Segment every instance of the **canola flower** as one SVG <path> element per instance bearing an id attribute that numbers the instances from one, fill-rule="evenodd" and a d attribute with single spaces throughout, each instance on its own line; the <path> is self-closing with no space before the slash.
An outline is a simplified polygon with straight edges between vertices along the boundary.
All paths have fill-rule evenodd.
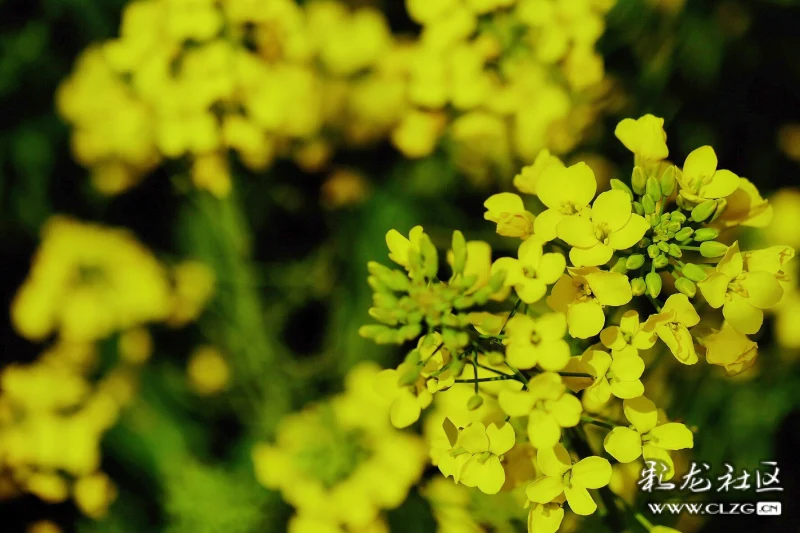
<path id="1" fill-rule="evenodd" d="M 692 151 L 681 168 L 670 161 L 662 119 L 648 115 L 621 121 L 614 133 L 635 156 L 630 183 L 612 179 L 610 191 L 599 192 L 592 170 L 582 162 L 568 167 L 546 150 L 513 181 L 521 194 L 501 193 L 488 198 L 484 218 L 496 225 L 498 235 L 518 240 L 518 254 L 493 260 L 489 243 L 467 242 L 462 233 L 455 230 L 448 255 L 449 277 L 440 270 L 439 253 L 421 226 L 413 227 L 407 237 L 394 229 L 387 234 L 389 257 L 399 268 L 369 263 L 369 283 L 374 292 L 370 315 L 380 323 L 361 327 L 361 335 L 380 343 L 418 342 L 398 368 L 381 371 L 379 386 L 394 398 L 390 420 L 397 427 L 410 426 L 432 405 L 424 426 L 432 463 L 455 482 L 488 495 L 516 494 L 527 509 L 530 533 L 556 533 L 565 519 L 565 507 L 577 515 L 593 515 L 602 492 L 607 513 L 623 519 L 634 514 L 621 494 L 614 498 L 614 490 L 627 482 L 612 479 L 611 459 L 627 465 L 642 458 L 663 464 L 667 479 L 675 474 L 673 454 L 693 447 L 697 435 L 682 422 L 672 422 L 648 397 L 642 377 L 647 367 L 642 351 L 678 361 L 677 370 L 705 361 L 735 375 L 753 366 L 759 350 L 750 337 L 761 329 L 764 311 L 778 307 L 791 280 L 793 247 L 777 243 L 766 249 L 745 251 L 721 233 L 740 226 L 764 227 L 774 211 L 750 182 L 720 167 L 713 149 L 707 146 Z M 600 448 L 585 436 L 587 424 L 607 432 Z M 523 197 L 536 194 L 546 209 L 539 214 L 529 208 Z M 651 531 L 676 531 L 647 523 Z M 480 527 L 470 521 L 464 528 Z"/>
<path id="2" fill-rule="evenodd" d="M 152 356 L 153 342 L 147 327 L 156 322 L 178 327 L 198 318 L 214 292 L 214 274 L 206 265 L 188 260 L 168 269 L 127 230 L 87 223 L 56 215 L 46 222 L 29 272 L 11 304 L 11 323 L 20 335 L 32 341 L 47 343 L 34 363 L 5 365 L 0 374 L 0 480 L 5 488 L 1 498 L 30 494 L 52 504 L 72 499 L 81 513 L 96 520 L 105 517 L 118 492 L 113 481 L 101 469 L 101 439 L 135 397 L 140 369 Z M 112 338 L 116 353 L 108 354 L 108 340 Z"/>
<path id="3" fill-rule="evenodd" d="M 382 511 L 399 506 L 421 475 L 425 462 L 425 451 L 418 437 L 396 430 L 388 421 L 390 404 L 373 389 L 380 369 L 372 363 L 361 363 L 352 369 L 346 379 L 346 390 L 342 393 L 284 418 L 278 428 L 276 443 L 259 443 L 252 452 L 257 480 L 267 488 L 279 490 L 286 501 L 297 509 L 290 522 L 288 530 L 294 533 L 314 533 L 320 531 L 387 531 Z"/>
<path id="4" fill-rule="evenodd" d="M 93 185 L 104 194 L 118 194 L 130 188 L 168 160 L 186 162 L 193 185 L 222 198 L 231 191 L 234 160 L 254 172 L 266 171 L 277 158 L 291 159 L 308 172 L 324 169 L 338 148 L 364 148 L 387 139 L 408 158 L 425 157 L 444 145 L 455 163 L 476 181 L 503 175 L 519 161 L 530 164 L 543 147 L 561 154 L 573 148 L 601 110 L 599 102 L 606 89 L 603 62 L 594 47 L 604 30 L 604 16 L 615 0 L 596 0 L 566 4 L 553 0 L 474 1 L 462 0 L 407 0 L 404 5 L 411 19 L 420 26 L 419 37 L 393 35 L 383 14 L 373 7 L 352 8 L 339 0 L 318 0 L 300 3 L 293 0 L 134 0 L 125 7 L 118 36 L 86 49 L 57 93 L 57 109 L 72 128 L 71 148 L 77 161 L 91 170 Z M 525 176 L 530 193 L 536 178 Z"/>

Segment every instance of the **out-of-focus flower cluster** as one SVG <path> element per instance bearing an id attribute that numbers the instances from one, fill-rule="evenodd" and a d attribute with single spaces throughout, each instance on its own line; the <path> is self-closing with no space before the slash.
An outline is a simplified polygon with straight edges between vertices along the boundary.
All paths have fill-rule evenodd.
<path id="1" fill-rule="evenodd" d="M 567 507 L 576 515 L 591 515 L 597 510 L 595 490 L 605 491 L 605 514 L 629 516 L 623 500 L 607 493 L 627 485 L 623 478 L 643 469 L 614 469 L 604 454 L 622 465 L 652 460 L 664 480 L 674 477 L 673 451 L 694 447 L 694 433 L 684 423 L 674 422 L 648 397 L 643 378 L 647 364 L 671 353 L 680 366 L 697 364 L 701 358 L 733 375 L 752 367 L 759 347 L 749 336 L 761 330 L 765 311 L 778 307 L 783 299 L 793 247 L 780 243 L 761 250 L 744 251 L 722 234 L 739 227 L 765 228 L 773 217 L 773 209 L 750 181 L 720 167 L 713 149 L 706 145 L 691 152 L 681 167 L 670 162 L 662 119 L 648 115 L 621 121 L 614 134 L 635 156 L 630 183 L 612 179 L 611 190 L 600 193 L 592 170 L 582 162 L 568 167 L 546 149 L 513 180 L 520 192 L 536 196 L 545 209 L 537 214 L 528 210 L 523 196 L 501 192 L 487 199 L 485 218 L 496 224 L 498 235 L 521 239 L 517 256 L 493 259 L 488 243 L 468 242 L 456 231 L 448 255 L 452 276 L 443 281 L 437 251 L 421 227 L 414 227 L 407 238 L 392 229 L 387 235 L 389 258 L 402 268 L 392 269 L 372 262 L 369 266 L 375 303 L 369 314 L 382 324 L 363 327 L 360 333 L 379 342 L 401 343 L 421 338 L 397 369 L 386 369 L 376 377 L 376 390 L 393 401 L 389 418 L 396 427 L 411 426 L 430 405 L 434 407 L 424 426 L 433 464 L 455 482 L 488 494 L 507 493 L 527 508 L 530 532 L 553 533 L 560 528 Z M 437 488 L 433 493 L 469 505 L 463 496 Z M 601 441 L 590 438 L 589 425 L 607 432 Z M 514 301 L 510 310 L 499 302 Z"/>
<path id="2" fill-rule="evenodd" d="M 381 511 L 396 508 L 405 500 L 409 489 L 419 480 L 426 461 L 424 445 L 418 437 L 398 431 L 388 422 L 389 404 L 374 392 L 373 383 L 380 370 L 375 364 L 362 363 L 352 369 L 346 379 L 346 391 L 284 418 L 278 428 L 277 441 L 273 444 L 260 443 L 252 450 L 256 477 L 265 487 L 279 490 L 286 501 L 297 509 L 287 529 L 292 533 L 346 532 L 351 533 L 380 533 L 389 531 Z"/>
<path id="3" fill-rule="evenodd" d="M 127 231 L 86 223 L 63 217 L 54 217 L 45 224 L 41 242 L 28 275 L 11 304 L 12 323 L 20 335 L 33 341 L 50 343 L 32 364 L 13 364 L 2 368 L 0 381 L 0 497 L 11 497 L 27 491 L 48 502 L 62 502 L 71 496 L 84 515 L 96 518 L 103 516 L 117 493 L 113 483 L 100 469 L 100 439 L 117 420 L 122 409 L 133 400 L 138 381 L 139 367 L 151 357 L 152 341 L 146 325 L 160 322 L 176 328 L 196 319 L 214 291 L 214 273 L 202 263 L 186 261 L 169 270 Z"/>
<path id="4" fill-rule="evenodd" d="M 306 170 L 322 169 L 337 147 L 360 148 L 388 138 L 407 157 L 418 158 L 432 153 L 441 143 L 449 149 L 456 163 L 476 179 L 506 174 L 520 161 L 527 163 L 545 146 L 560 154 L 574 147 L 598 113 L 598 102 L 605 89 L 603 63 L 593 46 L 604 30 L 604 16 L 614 0 L 407 0 L 408 14 L 422 28 L 418 37 L 393 36 L 382 13 L 370 7 L 352 9 L 337 0 L 317 0 L 300 5 L 292 0 L 136 0 L 125 7 L 119 37 L 88 48 L 58 92 L 58 110 L 73 128 L 72 145 L 76 159 L 91 170 L 95 187 L 110 195 L 126 190 L 166 160 L 187 160 L 194 185 L 223 197 L 230 190 L 230 152 L 249 169 L 263 171 L 278 157 L 290 157 Z"/>

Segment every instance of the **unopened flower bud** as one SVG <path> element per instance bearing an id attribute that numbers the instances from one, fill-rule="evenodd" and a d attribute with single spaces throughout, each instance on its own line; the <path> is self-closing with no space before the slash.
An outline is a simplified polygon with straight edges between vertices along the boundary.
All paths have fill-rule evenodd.
<path id="1" fill-rule="evenodd" d="M 709 241 L 716 239 L 719 235 L 719 230 L 712 228 L 701 228 L 696 230 L 694 236 L 694 240 L 698 242 L 702 242 Z"/>
<path id="2" fill-rule="evenodd" d="M 644 294 L 646 290 L 646 284 L 644 279 L 640 277 L 632 279 L 631 284 L 632 294 L 635 296 L 640 296 Z"/>
<path id="3" fill-rule="evenodd" d="M 686 263 L 682 269 L 682 272 L 685 277 L 691 280 L 697 282 L 702 281 L 707 278 L 707 273 L 703 268 L 698 265 L 691 263 Z"/>
<path id="4" fill-rule="evenodd" d="M 682 224 L 686 222 L 687 218 L 681 211 L 675 211 L 671 213 L 671 220 L 674 221 L 680 222 Z"/>
<path id="5" fill-rule="evenodd" d="M 617 179 L 610 179 L 610 185 L 613 190 L 620 190 L 624 192 L 628 195 L 631 200 L 633 200 L 634 196 L 632 191 L 628 185 L 622 181 Z"/>
<path id="6" fill-rule="evenodd" d="M 469 398 L 467 404 L 468 410 L 472 411 L 476 410 L 481 407 L 483 403 L 483 399 L 481 395 L 475 394 Z"/>
<path id="7" fill-rule="evenodd" d="M 634 270 L 640 268 L 645 263 L 645 258 L 643 254 L 633 254 L 627 258 L 626 262 L 626 266 L 627 270 Z"/>
<path id="8" fill-rule="evenodd" d="M 661 292 L 663 283 L 661 277 L 658 273 L 652 272 L 648 273 L 645 279 L 647 294 L 654 298 L 658 297 Z"/>
<path id="9" fill-rule="evenodd" d="M 616 263 L 611 269 L 612 272 L 625 273 L 627 272 L 627 262 L 625 258 L 619 258 Z"/>
<path id="10" fill-rule="evenodd" d="M 457 230 L 453 232 L 452 243 L 451 247 L 453 252 L 453 272 L 456 274 L 461 274 L 463 273 L 467 258 L 467 247 L 465 237 L 461 231 Z"/>
<path id="11" fill-rule="evenodd" d="M 722 243 L 715 241 L 708 241 L 706 242 L 702 242 L 700 246 L 700 252 L 703 257 L 710 258 L 714 258 L 724 256 L 728 250 L 728 246 Z"/>
<path id="12" fill-rule="evenodd" d="M 675 239 L 679 241 L 684 241 L 688 239 L 693 235 L 694 231 L 691 227 L 684 227 L 678 231 L 675 235 Z"/>
<path id="13" fill-rule="evenodd" d="M 668 257 L 664 255 L 660 255 L 654 259 L 653 263 L 656 269 L 660 269 L 665 267 L 668 265 L 669 261 Z"/>
<path id="14" fill-rule="evenodd" d="M 638 195 L 644 194 L 646 187 L 646 183 L 647 179 L 642 168 L 637 166 L 633 170 L 631 180 L 632 188 L 634 192 Z"/>
<path id="15" fill-rule="evenodd" d="M 676 185 L 676 169 L 674 165 L 670 165 L 664 172 L 661 177 L 660 184 L 661 188 L 661 192 L 664 197 L 668 197 L 674 193 Z"/>
<path id="16" fill-rule="evenodd" d="M 661 198 L 661 187 L 659 182 L 656 178 L 651 176 L 647 179 L 646 184 L 646 191 L 647 195 L 652 197 L 655 202 L 658 202 Z"/>
<path id="17" fill-rule="evenodd" d="M 697 287 L 695 283 L 691 280 L 684 277 L 680 277 L 675 280 L 675 286 L 678 291 L 692 299 L 695 296 L 697 291 Z"/>
<path id="18" fill-rule="evenodd" d="M 682 257 L 682 251 L 678 245 L 674 243 L 670 243 L 668 253 L 673 257 L 679 258 Z"/>
<path id="19" fill-rule="evenodd" d="M 653 259 L 657 257 L 661 254 L 661 251 L 657 245 L 653 244 L 649 245 L 647 249 L 648 255 L 651 259 Z"/>
<path id="20" fill-rule="evenodd" d="M 704 221 L 710 217 L 715 211 L 717 207 L 717 202 L 714 200 L 707 200 L 696 206 L 692 211 L 691 215 L 692 221 L 700 222 Z"/>
<path id="21" fill-rule="evenodd" d="M 642 204 L 645 214 L 654 214 L 656 207 L 654 198 L 648 194 L 645 194 L 642 198 Z"/>

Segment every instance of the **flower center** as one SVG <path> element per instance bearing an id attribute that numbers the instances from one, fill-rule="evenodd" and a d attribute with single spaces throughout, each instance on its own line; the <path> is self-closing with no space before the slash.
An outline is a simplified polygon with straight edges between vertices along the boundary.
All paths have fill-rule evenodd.
<path id="1" fill-rule="evenodd" d="M 609 238 L 608 238 L 611 233 L 611 231 L 607 223 L 603 222 L 604 223 L 594 224 L 594 229 L 596 239 L 606 245 L 608 245 Z"/>

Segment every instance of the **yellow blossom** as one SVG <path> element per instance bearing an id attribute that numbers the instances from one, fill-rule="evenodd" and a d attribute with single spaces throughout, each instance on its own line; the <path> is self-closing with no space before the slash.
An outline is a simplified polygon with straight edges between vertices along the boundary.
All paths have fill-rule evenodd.
<path id="1" fill-rule="evenodd" d="M 471 487 L 477 487 L 486 494 L 497 494 L 505 481 L 505 472 L 501 463 L 503 457 L 515 444 L 515 434 L 512 425 L 506 422 L 500 426 L 492 424 L 487 427 L 479 422 L 473 423 L 459 430 L 448 418 L 445 422 L 445 430 L 450 440 L 451 451 L 440 456 L 438 467 L 446 477 L 452 476 L 455 482 Z"/>
<path id="2" fill-rule="evenodd" d="M 651 114 L 647 114 L 635 120 L 628 118 L 622 120 L 615 129 L 615 136 L 632 152 L 637 156 L 648 161 L 659 161 L 667 158 L 669 153 L 666 142 L 667 137 L 663 128 L 664 120 Z"/>
<path id="3" fill-rule="evenodd" d="M 544 372 L 530 379 L 527 389 L 522 391 L 505 390 L 500 392 L 498 401 L 502 409 L 510 416 L 528 416 L 528 434 L 531 444 L 538 449 L 551 448 L 559 442 L 562 428 L 573 427 L 579 423 L 582 410 L 581 401 L 568 392 L 560 376 L 552 372 Z"/>
<path id="4" fill-rule="evenodd" d="M 422 226 L 414 226 L 409 233 L 409 238 L 405 237 L 396 230 L 393 229 L 386 233 L 386 244 L 390 251 L 389 258 L 396 263 L 409 269 L 409 255 L 411 251 L 419 253 L 420 249 L 420 240 L 424 232 Z"/>
<path id="5" fill-rule="evenodd" d="M 600 194 L 592 205 L 589 216 L 571 216 L 563 218 L 556 227 L 557 236 L 571 245 L 570 258 L 574 266 L 599 266 L 608 262 L 616 250 L 625 250 L 632 247 L 643 238 L 646 232 L 650 229 L 650 225 L 643 217 L 632 212 L 632 204 L 629 196 L 624 191 L 612 190 Z"/>
<path id="6" fill-rule="evenodd" d="M 564 511 L 562 505 L 555 503 L 546 503 L 546 504 L 532 503 L 528 516 L 528 533 L 556 533 L 560 527 L 564 517 Z"/>
<path id="7" fill-rule="evenodd" d="M 96 519 L 101 518 L 106 515 L 109 505 L 116 499 L 117 493 L 116 488 L 110 479 L 104 474 L 99 472 L 81 478 L 76 481 L 73 489 L 75 501 L 78 507 L 85 515 Z"/>
<path id="8" fill-rule="evenodd" d="M 524 193 L 533 195 L 537 194 L 537 184 L 541 178 L 551 166 L 559 168 L 563 168 L 564 164 L 559 158 L 551 154 L 549 150 L 545 149 L 539 153 L 532 165 L 525 166 L 513 179 L 513 183 L 516 188 Z"/>
<path id="9" fill-rule="evenodd" d="M 694 340 L 688 328 L 696 326 L 700 320 L 699 316 L 686 295 L 678 293 L 670 296 L 667 300 L 660 314 L 653 320 L 657 320 L 656 331 L 657 335 L 669 348 L 678 361 L 684 364 L 694 364 L 698 360 L 694 345 Z"/>
<path id="10" fill-rule="evenodd" d="M 706 358 L 708 363 L 722 366 L 729 375 L 736 375 L 752 367 L 758 354 L 758 345 L 743 334 L 738 332 L 730 323 L 723 323 L 722 329 L 702 339 L 702 343 L 706 349 Z"/>
<path id="11" fill-rule="evenodd" d="M 611 478 L 612 469 L 610 463 L 605 459 L 595 456 L 587 457 L 577 462 L 573 462 L 564 446 L 559 444 L 552 448 L 542 448 L 537 451 L 537 463 L 544 476 L 533 481 L 526 489 L 526 495 L 530 501 L 541 504 L 548 504 L 564 493 L 572 511 L 579 515 L 589 515 L 595 512 L 597 506 L 587 489 L 598 489 L 607 485 Z"/>
<path id="12" fill-rule="evenodd" d="M 497 224 L 497 233 L 503 236 L 516 237 L 526 241 L 533 233 L 534 215 L 526 210 L 521 198 L 517 195 L 512 193 L 499 193 L 490 197 L 483 205 L 488 209 L 483 218 Z"/>
<path id="13" fill-rule="evenodd" d="M 727 205 L 720 215 L 713 222 L 714 227 L 726 228 L 740 226 L 760 228 L 767 228 L 773 220 L 774 210 L 768 201 L 763 198 L 754 184 L 747 179 L 742 177 L 736 190 L 726 199 Z"/>
<path id="14" fill-rule="evenodd" d="M 614 357 L 603 351 L 590 349 L 581 356 L 581 367 L 593 377 L 593 382 L 586 390 L 585 395 L 593 396 L 592 400 L 600 404 L 606 404 L 612 395 L 618 398 L 625 399 L 638 397 L 644 393 L 644 387 L 640 379 L 645 369 L 644 361 L 637 354 L 627 354 L 619 351 Z"/>
<path id="15" fill-rule="evenodd" d="M 422 410 L 430 405 L 433 395 L 428 391 L 425 378 L 420 375 L 412 380 L 410 384 L 404 382 L 409 374 L 418 372 L 413 366 L 407 363 L 403 363 L 396 369 L 386 369 L 380 372 L 376 378 L 375 389 L 381 396 L 391 401 L 390 415 L 392 424 L 398 428 L 405 428 L 418 420 Z"/>
<path id="16" fill-rule="evenodd" d="M 784 293 L 776 276 L 781 263 L 781 252 L 777 250 L 771 254 L 756 254 L 754 260 L 749 261 L 746 269 L 743 255 L 739 249 L 738 242 L 735 242 L 718 264 L 714 272 L 698 284 L 698 288 L 711 306 L 716 309 L 722 307 L 725 318 L 739 333 L 750 334 L 758 333 L 763 321 L 763 310 L 773 307 L 779 303 Z M 786 248 L 786 255 L 794 254 L 792 249 Z"/>
<path id="17" fill-rule="evenodd" d="M 544 297 L 547 291 L 547 286 L 556 282 L 562 275 L 566 266 L 564 256 L 558 253 L 544 253 L 541 242 L 535 237 L 531 237 L 521 244 L 518 250 L 518 259 L 510 258 L 499 258 L 492 266 L 492 274 L 504 271 L 506 272 L 505 285 L 513 288 L 522 301 L 528 303 L 533 303 Z"/>
<path id="18" fill-rule="evenodd" d="M 506 358 L 509 364 L 517 368 L 526 369 L 532 368 L 538 364 L 542 369 L 549 371 L 558 371 L 565 367 L 570 357 L 570 348 L 564 337 L 567 331 L 567 319 L 563 313 L 548 313 L 535 318 L 522 314 L 518 314 L 508 320 L 506 328 Z"/>
<path id="19" fill-rule="evenodd" d="M 655 328 L 659 320 L 658 315 L 651 316 L 642 324 L 638 312 L 634 310 L 629 310 L 622 315 L 619 326 L 609 326 L 600 332 L 600 339 L 605 347 L 612 350 L 612 354 L 637 355 L 639 350 L 646 350 L 652 348 L 657 340 Z"/>
<path id="20" fill-rule="evenodd" d="M 537 195 L 544 205 L 548 208 L 537 217 L 534 223 L 534 231 L 537 237 L 544 241 L 551 241 L 557 237 L 556 229 L 561 220 L 580 213 L 588 207 L 594 197 L 597 187 L 595 176 L 590 167 L 584 163 L 578 163 L 569 167 L 563 167 L 556 165 L 547 166 L 542 172 L 536 187 Z"/>
<path id="21" fill-rule="evenodd" d="M 203 346 L 196 349 L 190 357 L 187 367 L 187 372 L 191 388 L 198 394 L 206 396 L 219 393 L 228 385 L 230 378 L 230 370 L 227 362 L 218 349 L 212 346 Z"/>
<path id="22" fill-rule="evenodd" d="M 704 146 L 694 150 L 687 156 L 681 173 L 677 176 L 680 187 L 680 195 L 690 201 L 699 203 L 705 200 L 712 199 L 726 198 L 735 192 L 739 187 L 740 179 L 737 175 L 730 171 L 717 169 L 718 160 L 713 148 L 709 146 Z"/>
<path id="23" fill-rule="evenodd" d="M 586 339 L 599 334 L 605 323 L 605 315 L 602 309 L 606 306 L 621 306 L 630 302 L 633 296 L 628 278 L 620 273 L 603 271 L 595 267 L 568 268 L 568 274 L 563 275 L 554 286 L 551 294 L 547 299 L 547 303 L 553 310 L 567 314 L 570 335 L 576 338 Z"/>
<path id="24" fill-rule="evenodd" d="M 674 473 L 674 465 L 668 451 L 684 449 L 693 447 L 693 434 L 684 424 L 676 423 L 659 423 L 657 410 L 654 403 L 643 395 L 637 398 L 624 400 L 623 407 L 626 418 L 632 423 L 631 427 L 618 426 L 606 435 L 604 443 L 605 450 L 616 459 L 623 463 L 629 463 L 641 456 L 646 460 L 656 461 L 664 464 L 667 468 L 663 479 L 670 479 Z"/>

